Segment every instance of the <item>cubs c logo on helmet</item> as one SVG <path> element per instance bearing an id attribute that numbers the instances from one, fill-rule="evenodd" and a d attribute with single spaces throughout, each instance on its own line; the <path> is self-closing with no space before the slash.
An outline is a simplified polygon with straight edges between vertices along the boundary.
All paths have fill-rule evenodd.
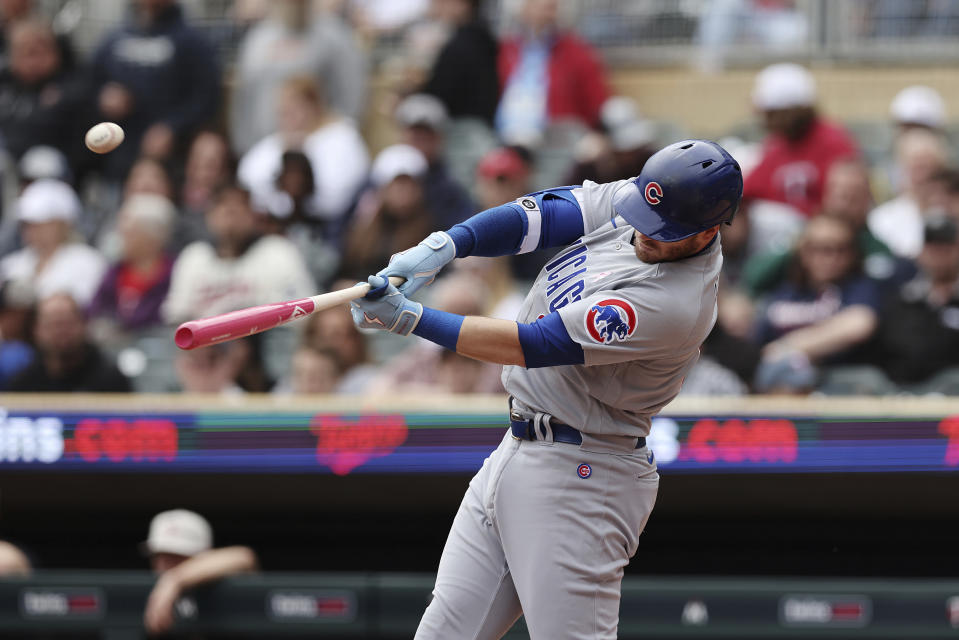
<path id="1" fill-rule="evenodd" d="M 651 181 L 646 185 L 644 194 L 647 201 L 650 205 L 655 205 L 660 203 L 664 195 L 661 187 L 656 181 Z"/>
<path id="2" fill-rule="evenodd" d="M 601 344 L 609 344 L 615 341 L 625 341 L 635 330 L 637 323 L 637 315 L 632 305 L 627 301 L 613 298 L 604 300 L 590 307 L 585 316 L 585 324 L 587 331 L 594 341 Z"/>

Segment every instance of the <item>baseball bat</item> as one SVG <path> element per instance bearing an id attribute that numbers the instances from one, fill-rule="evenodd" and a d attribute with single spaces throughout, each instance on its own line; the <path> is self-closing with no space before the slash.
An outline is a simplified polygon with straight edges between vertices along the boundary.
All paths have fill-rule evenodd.
<path id="1" fill-rule="evenodd" d="M 177 328 L 174 338 L 176 345 L 183 350 L 190 350 L 241 338 L 271 329 L 292 321 L 364 296 L 371 289 L 368 283 L 361 283 L 348 288 L 300 299 L 246 308 L 206 318 L 185 322 Z M 389 281 L 396 287 L 405 279 L 390 276 Z"/>

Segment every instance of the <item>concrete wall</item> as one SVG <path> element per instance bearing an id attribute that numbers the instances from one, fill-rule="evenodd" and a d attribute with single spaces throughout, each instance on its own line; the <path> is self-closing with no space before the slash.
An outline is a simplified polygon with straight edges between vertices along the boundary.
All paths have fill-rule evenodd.
<path id="1" fill-rule="evenodd" d="M 705 137 L 717 136 L 752 119 L 750 96 L 755 70 L 742 71 L 736 70 L 714 75 L 705 75 L 689 70 L 624 70 L 613 72 L 612 83 L 616 91 L 636 99 L 643 113 L 653 119 L 674 121 L 692 134 Z M 946 101 L 950 120 L 959 120 L 959 68 L 823 68 L 812 71 L 816 77 L 823 113 L 841 120 L 868 120 L 881 121 L 887 118 L 889 102 L 900 89 L 911 84 L 927 84 L 939 90 Z"/>

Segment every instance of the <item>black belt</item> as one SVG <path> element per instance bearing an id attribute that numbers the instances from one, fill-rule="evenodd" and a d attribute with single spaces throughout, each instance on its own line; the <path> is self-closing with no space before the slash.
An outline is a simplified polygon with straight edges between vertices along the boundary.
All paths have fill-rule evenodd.
<path id="1" fill-rule="evenodd" d="M 582 434 L 575 428 L 550 418 L 549 425 L 553 435 L 553 441 L 578 445 L 582 443 Z M 511 417 L 510 424 L 513 437 L 517 439 L 534 441 L 536 440 L 545 439 L 545 430 L 538 439 L 535 430 L 534 420 L 516 420 Z M 635 448 L 640 449 L 646 447 L 646 441 L 645 437 L 638 437 Z"/>

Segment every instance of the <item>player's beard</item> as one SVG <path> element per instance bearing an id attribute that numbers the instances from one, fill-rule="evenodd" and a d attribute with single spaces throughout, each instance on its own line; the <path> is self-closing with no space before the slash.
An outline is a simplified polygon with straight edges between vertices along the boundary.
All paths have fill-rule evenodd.
<path id="1" fill-rule="evenodd" d="M 708 241 L 704 243 L 703 239 L 699 234 L 676 242 L 664 242 L 654 240 L 634 231 L 632 242 L 636 256 L 644 263 L 651 264 L 680 260 L 699 252 Z"/>

